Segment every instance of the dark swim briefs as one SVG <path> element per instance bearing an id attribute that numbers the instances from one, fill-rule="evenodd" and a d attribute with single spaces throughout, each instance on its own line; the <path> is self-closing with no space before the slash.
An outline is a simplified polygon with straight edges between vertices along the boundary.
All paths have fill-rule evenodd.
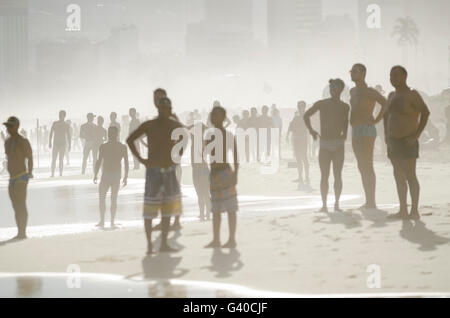
<path id="1" fill-rule="evenodd" d="M 411 145 L 407 145 L 407 137 L 403 138 L 394 138 L 390 137 L 388 140 L 387 150 L 388 154 L 388 158 L 393 159 L 411 159 L 419 157 L 419 144 L 417 140 Z"/>

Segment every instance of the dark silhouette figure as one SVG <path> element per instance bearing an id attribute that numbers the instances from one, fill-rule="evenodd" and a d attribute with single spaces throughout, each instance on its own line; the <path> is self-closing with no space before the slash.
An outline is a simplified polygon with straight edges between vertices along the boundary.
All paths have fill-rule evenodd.
<path id="1" fill-rule="evenodd" d="M 305 113 L 306 103 L 303 101 L 299 101 L 297 104 L 297 112 L 295 116 L 291 122 L 288 129 L 286 137 L 286 141 L 289 142 L 289 137 L 291 133 L 292 137 L 292 144 L 295 158 L 297 162 L 298 179 L 294 181 L 299 183 L 298 188 L 301 190 L 306 189 L 310 189 L 309 164 L 308 155 L 307 157 L 308 150 L 308 146 L 307 129 L 303 117 Z M 304 179 L 303 169 L 305 173 L 305 177 Z"/>
<path id="2" fill-rule="evenodd" d="M 227 131 L 223 125 L 226 117 L 226 112 L 224 108 L 220 106 L 215 106 L 211 112 L 211 121 L 215 129 L 215 134 L 206 137 L 207 145 L 215 141 L 217 146 L 212 149 L 211 154 L 210 181 L 211 209 L 213 216 L 213 241 L 207 245 L 206 248 L 212 248 L 221 247 L 220 232 L 221 218 L 221 213 L 228 212 L 229 234 L 229 240 L 222 247 L 227 248 L 235 248 L 237 244 L 235 238 L 237 222 L 237 217 L 238 205 L 236 188 L 238 176 L 238 170 L 239 166 L 236 140 L 232 133 Z M 234 167 L 234 171 L 232 170 L 227 158 L 228 151 L 233 151 Z M 229 146 L 229 140 L 233 140 L 233 144 Z M 214 139 L 221 138 L 221 142 Z M 222 144 L 222 148 L 216 149 Z"/>
<path id="3" fill-rule="evenodd" d="M 350 71 L 351 78 L 355 85 L 350 91 L 351 98 L 350 99 L 351 108 L 350 123 L 352 127 L 352 144 L 360 173 L 365 194 L 366 202 L 361 208 L 376 209 L 376 200 L 375 196 L 376 188 L 376 177 L 373 165 L 373 160 L 374 144 L 377 136 L 376 125 L 383 117 L 386 105 L 386 99 L 375 89 L 368 87 L 365 81 L 366 73 L 366 67 L 361 64 L 355 64 Z M 381 110 L 375 119 L 373 114 L 376 103 L 381 104 Z"/>
<path id="4" fill-rule="evenodd" d="M 52 149 L 53 148 L 52 154 L 51 173 L 51 177 L 54 177 L 55 170 L 57 157 L 59 156 L 59 172 L 60 176 L 62 176 L 64 165 L 64 158 L 66 150 L 66 147 L 68 147 L 68 151 L 70 151 L 71 138 L 69 127 L 65 120 L 66 114 L 67 113 L 63 110 L 59 112 L 59 120 L 54 122 L 53 123 L 50 131 L 49 140 L 49 148 Z"/>
<path id="5" fill-rule="evenodd" d="M 66 124 L 68 128 L 70 137 L 71 137 L 67 144 L 65 153 L 66 161 L 67 166 L 70 166 L 70 152 L 72 148 L 73 136 L 74 132 L 71 120 L 67 120 L 66 123 Z"/>
<path id="6" fill-rule="evenodd" d="M 256 107 L 252 107 L 250 110 L 250 116 L 247 121 L 248 125 L 248 129 L 255 131 L 256 135 L 256 144 L 251 143 L 250 148 L 250 153 L 253 159 L 258 162 L 260 161 L 260 157 L 259 136 L 259 117 L 258 112 Z"/>
<path id="7" fill-rule="evenodd" d="M 388 156 L 393 166 L 394 172 L 400 204 L 400 211 L 390 217 L 403 219 L 408 218 L 407 203 L 407 193 L 409 185 L 412 204 L 409 218 L 417 221 L 420 217 L 418 209 L 420 187 L 416 173 L 416 162 L 419 155 L 419 144 L 418 140 L 424 129 L 427 123 L 430 113 L 429 109 L 418 92 L 408 87 L 407 82 L 407 70 L 401 66 L 395 66 L 391 69 L 390 76 L 391 84 L 395 87 L 395 91 L 389 94 L 387 111 L 384 117 L 385 132 Z"/>
<path id="8" fill-rule="evenodd" d="M 80 128 L 80 138 L 84 140 L 83 156 L 82 167 L 82 173 L 84 176 L 86 169 L 87 160 L 90 153 L 92 153 L 94 167 L 95 167 L 95 163 L 97 159 L 96 144 L 96 134 L 97 126 L 93 123 L 95 115 L 91 113 L 87 113 L 87 123 L 83 124 Z"/>
<path id="9" fill-rule="evenodd" d="M 9 194 L 15 214 L 15 218 L 18 229 L 18 235 L 13 239 L 27 239 L 26 230 L 28 217 L 28 213 L 26 203 L 27 186 L 30 178 L 33 178 L 33 158 L 31 145 L 28 140 L 19 135 L 19 130 L 20 122 L 18 118 L 14 117 L 10 117 L 4 124 L 6 126 L 9 136 L 5 142 L 5 153 L 7 157 L 7 167 L 10 177 L 8 190 Z"/>
<path id="10" fill-rule="evenodd" d="M 171 154 L 173 146 L 178 142 L 171 139 L 171 134 L 175 129 L 183 127 L 181 123 L 173 119 L 171 101 L 166 97 L 166 92 L 161 89 L 157 89 L 154 93 L 154 100 L 158 110 L 158 116 L 154 119 L 143 123 L 128 137 L 127 143 L 133 155 L 137 157 L 140 162 L 147 167 L 146 176 L 144 211 L 144 223 L 147 237 L 148 247 L 147 254 L 153 253 L 153 247 L 151 238 L 152 230 L 152 220 L 157 217 L 159 212 L 161 212 L 161 219 L 162 239 L 160 252 L 171 252 L 178 251 L 168 245 L 167 240 L 170 224 L 170 217 L 182 214 L 180 183 L 176 175 L 176 165 L 173 160 Z M 147 138 L 148 144 L 148 159 L 143 159 L 135 147 L 135 141 L 139 140 L 144 134 Z"/>
<path id="11" fill-rule="evenodd" d="M 96 161 L 98 160 L 99 148 L 100 150 L 101 145 L 105 143 L 106 142 L 108 138 L 108 134 L 107 130 L 103 127 L 104 123 L 104 119 L 102 116 L 98 116 L 97 119 L 97 124 L 95 127 L 95 138 L 94 147 L 92 153 L 93 153 L 94 167 L 95 168 Z"/>
<path id="12" fill-rule="evenodd" d="M 342 190 L 342 172 L 345 154 L 345 141 L 347 137 L 348 123 L 348 118 L 350 107 L 349 105 L 341 101 L 341 94 L 345 86 L 344 82 L 339 79 L 329 81 L 329 86 L 331 98 L 325 99 L 317 102 L 304 114 L 304 121 L 315 141 L 320 136 L 319 162 L 321 173 L 321 192 L 323 205 L 321 211 L 328 212 L 327 203 L 327 198 L 329 186 L 328 184 L 331 162 L 333 166 L 335 200 L 334 211 L 340 211 L 339 201 Z M 310 118 L 314 114 L 319 111 L 320 113 L 320 135 L 312 128 Z"/>
<path id="13" fill-rule="evenodd" d="M 109 127 L 115 127 L 117 128 L 119 132 L 118 137 L 119 135 L 119 142 L 120 140 L 121 130 L 121 126 L 117 119 L 118 116 L 116 112 L 111 112 L 110 117 L 110 123 Z"/>
<path id="14" fill-rule="evenodd" d="M 266 130 L 265 135 L 266 133 L 266 142 L 263 146 L 267 149 L 261 150 L 265 152 L 260 155 L 265 155 L 267 159 L 268 158 L 270 157 L 271 149 L 271 129 L 274 128 L 274 124 L 272 119 L 273 118 L 269 116 L 269 107 L 265 105 L 262 108 L 261 113 L 262 113 L 258 120 L 259 121 L 258 126 L 260 129 L 264 129 Z M 263 131 L 259 131 L 259 138 L 261 139 L 264 133 Z"/>
<path id="15" fill-rule="evenodd" d="M 121 171 L 121 162 L 124 161 L 124 171 L 123 186 L 125 187 L 127 183 L 129 168 L 127 147 L 118 141 L 118 131 L 116 127 L 110 127 L 108 130 L 108 142 L 100 146 L 98 159 L 95 166 L 95 170 L 94 183 L 96 184 L 99 170 L 102 168 L 102 175 L 99 187 L 99 193 L 100 221 L 96 226 L 104 228 L 106 205 L 106 195 L 109 189 L 111 189 L 111 204 L 110 208 L 111 214 L 111 227 L 115 228 L 115 217 L 117 209 L 117 198 L 120 187 Z"/>

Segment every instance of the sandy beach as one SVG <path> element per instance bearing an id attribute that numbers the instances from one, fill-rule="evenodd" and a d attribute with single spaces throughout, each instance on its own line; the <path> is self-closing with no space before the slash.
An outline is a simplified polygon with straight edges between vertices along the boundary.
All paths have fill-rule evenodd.
<path id="1" fill-rule="evenodd" d="M 320 213 L 319 172 L 317 162 L 311 162 L 311 180 L 313 191 L 308 193 L 298 191 L 294 182 L 296 171 L 287 167 L 287 162 L 283 160 L 278 174 L 262 175 L 257 165 L 242 165 L 238 187 L 239 195 L 276 196 L 275 202 L 283 202 L 283 197 L 310 198 L 311 207 L 274 210 L 246 214 L 240 211 L 238 221 L 238 246 L 236 250 L 222 249 L 211 250 L 202 248 L 212 239 L 211 222 L 186 221 L 181 232 L 170 233 L 170 243 L 182 250 L 172 254 L 163 253 L 145 257 L 146 243 L 142 225 L 139 219 L 132 225 L 113 230 L 96 230 L 92 222 L 88 231 L 81 233 L 30 236 L 29 240 L 11 243 L 3 242 L 0 246 L 0 273 L 51 272 L 66 273 L 70 264 L 78 265 L 82 273 L 116 274 L 126 279 L 140 277 L 151 280 L 182 280 L 233 284 L 258 290 L 306 295 L 385 293 L 450 293 L 450 277 L 448 270 L 450 247 L 450 199 L 448 195 L 450 154 L 447 148 L 435 156 L 425 151 L 418 163 L 418 173 L 421 183 L 421 221 L 388 221 L 386 215 L 397 211 L 397 197 L 390 163 L 379 158 L 375 167 L 378 179 L 377 196 L 379 210 L 361 211 L 357 208 L 363 203 L 360 179 L 352 154 L 348 154 L 343 173 L 344 187 L 343 196 L 350 198 L 342 203 L 343 212 Z M 191 170 L 187 166 L 183 171 L 182 185 L 191 185 Z M 380 276 L 379 289 L 370 283 L 374 267 Z M 222 226 L 222 241 L 228 239 L 227 224 L 224 218 Z M 40 213 L 38 205 L 29 208 L 31 215 Z M 154 237 L 158 245 L 160 232 L 156 232 Z M 332 195 L 328 203 L 331 208 L 334 199 Z M 139 178 L 142 170 L 131 177 Z M 4 213 L 13 213 L 9 208 Z M 119 212 L 118 223 L 122 219 Z"/>

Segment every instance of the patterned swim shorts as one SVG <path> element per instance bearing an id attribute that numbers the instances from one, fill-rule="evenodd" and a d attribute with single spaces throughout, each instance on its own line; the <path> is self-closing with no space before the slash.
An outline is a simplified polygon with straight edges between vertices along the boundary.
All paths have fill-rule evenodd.
<path id="1" fill-rule="evenodd" d="M 211 169 L 210 176 L 210 181 L 211 209 L 212 213 L 230 212 L 234 212 L 238 211 L 237 191 L 234 182 L 234 171 L 229 167 L 225 169 Z"/>
<path id="2" fill-rule="evenodd" d="M 146 173 L 145 193 L 144 202 L 144 218 L 149 219 L 157 218 L 159 210 L 161 213 L 161 217 L 167 217 L 181 215 L 182 211 L 181 196 L 180 186 L 176 174 L 176 165 L 167 168 L 153 167 L 147 168 Z"/>

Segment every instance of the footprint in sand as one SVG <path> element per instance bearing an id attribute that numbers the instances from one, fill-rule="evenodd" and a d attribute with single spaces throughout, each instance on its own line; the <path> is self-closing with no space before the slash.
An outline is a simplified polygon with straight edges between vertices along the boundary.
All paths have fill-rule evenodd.
<path id="1" fill-rule="evenodd" d="M 347 276 L 347 278 L 352 279 L 358 278 L 357 277 L 357 275 L 353 275 L 355 274 Z"/>

